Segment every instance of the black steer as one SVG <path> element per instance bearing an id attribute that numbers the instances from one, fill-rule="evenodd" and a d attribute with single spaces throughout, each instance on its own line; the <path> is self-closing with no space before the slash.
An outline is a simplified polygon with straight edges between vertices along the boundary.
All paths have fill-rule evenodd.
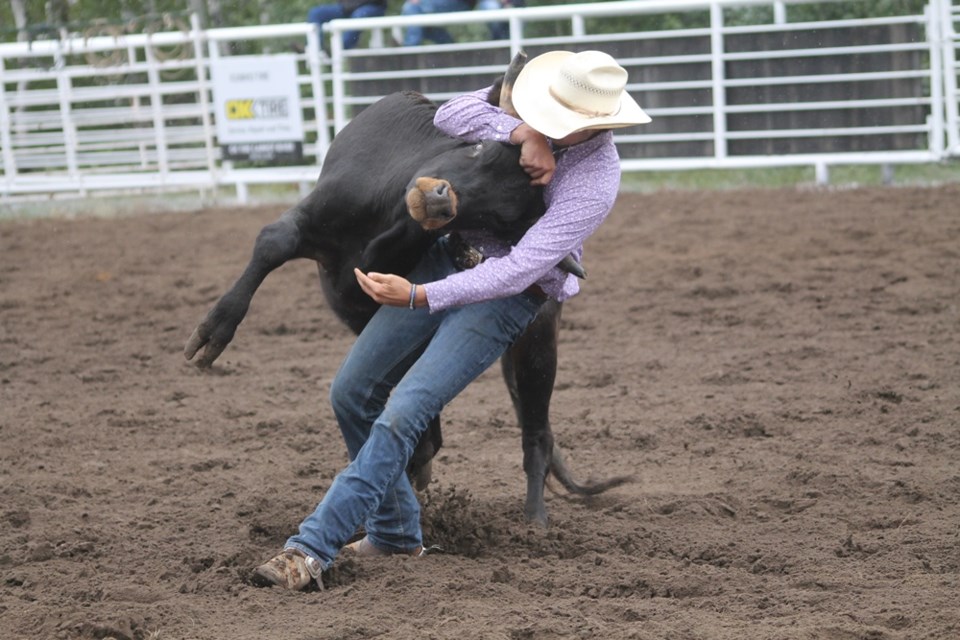
<path id="1" fill-rule="evenodd" d="M 508 239 L 518 239 L 544 210 L 541 190 L 530 186 L 528 176 L 518 167 L 519 148 L 492 142 L 469 144 L 444 135 L 431 124 L 436 106 L 418 93 L 404 92 L 385 97 L 362 112 L 338 134 L 331 145 L 316 186 L 307 197 L 259 232 L 251 259 L 241 276 L 216 304 L 190 336 L 183 353 L 201 367 L 209 367 L 225 349 L 245 315 L 255 291 L 269 273 L 295 257 L 317 261 L 323 292 L 333 312 L 355 332 L 361 331 L 378 306 L 358 286 L 352 269 L 404 274 L 410 270 L 439 233 L 433 229 L 489 229 Z M 547 473 L 552 472 L 568 491 L 583 495 L 595 494 L 621 482 L 621 478 L 592 485 L 579 485 L 571 477 L 553 443 L 548 413 L 556 370 L 560 304 L 550 300 L 519 341 L 501 358 L 503 373 L 521 425 L 524 467 L 528 479 L 525 517 L 544 524 L 548 521 L 542 493 Z M 439 416 L 418 448 L 409 470 L 421 489 L 429 479 L 430 461 L 441 444 Z"/>

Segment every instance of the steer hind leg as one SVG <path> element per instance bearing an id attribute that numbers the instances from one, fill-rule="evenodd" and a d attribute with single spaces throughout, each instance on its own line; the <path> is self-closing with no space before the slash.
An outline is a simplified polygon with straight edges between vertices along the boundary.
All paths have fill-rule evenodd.
<path id="1" fill-rule="evenodd" d="M 407 473 L 413 485 L 417 491 L 425 490 L 432 478 L 432 460 L 439 451 L 442 445 L 442 434 L 440 416 L 435 416 L 431 421 L 427 430 L 422 435 L 408 464 Z"/>
<path id="2" fill-rule="evenodd" d="M 544 499 L 544 485 L 551 463 L 554 442 L 549 420 L 549 409 L 557 368 L 557 342 L 562 304 L 550 300 L 544 304 L 537 318 L 501 359 L 503 373 L 521 428 L 524 470 L 527 478 L 527 491 L 524 512 L 526 519 L 545 526 L 548 520 Z"/>

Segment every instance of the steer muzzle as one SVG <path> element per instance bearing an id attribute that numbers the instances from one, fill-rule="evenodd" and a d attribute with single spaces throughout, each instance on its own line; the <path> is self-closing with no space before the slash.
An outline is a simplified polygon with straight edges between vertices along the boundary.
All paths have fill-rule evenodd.
<path id="1" fill-rule="evenodd" d="M 448 181 L 435 178 L 421 177 L 414 180 L 408 190 L 406 197 L 406 203 L 409 214 L 427 230 L 439 229 L 454 219 L 457 214 L 457 196 L 452 186 Z"/>

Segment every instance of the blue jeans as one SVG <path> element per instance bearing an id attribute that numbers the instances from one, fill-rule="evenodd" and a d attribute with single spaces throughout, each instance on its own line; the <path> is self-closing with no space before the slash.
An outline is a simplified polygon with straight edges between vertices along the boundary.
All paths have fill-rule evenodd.
<path id="1" fill-rule="evenodd" d="M 470 4 L 465 0 L 406 0 L 401 9 L 401 15 L 418 15 L 438 13 L 467 11 L 471 10 Z M 420 45 L 425 40 L 430 40 L 438 44 L 447 44 L 452 43 L 453 39 L 444 27 L 432 27 L 412 26 L 407 28 L 405 32 L 403 46 L 410 46 Z"/>
<path id="2" fill-rule="evenodd" d="M 500 40 L 509 38 L 509 22 L 491 22 L 487 24 L 490 34 L 491 40 Z M 480 11 L 487 10 L 495 10 L 504 8 L 504 4 L 499 0 L 478 0 L 476 6 L 476 10 Z M 509 5 L 514 7 L 525 6 L 524 0 L 516 0 Z"/>
<path id="3" fill-rule="evenodd" d="M 426 308 L 381 307 L 359 336 L 337 374 L 331 388 L 331 401 L 351 462 L 338 474 L 315 511 L 301 522 L 299 533 L 288 539 L 286 547 L 298 548 L 328 568 L 344 545 L 362 524 L 373 545 L 386 551 L 408 551 L 421 545 L 420 507 L 405 470 L 418 441 L 433 417 L 472 381 L 494 363 L 534 319 L 543 301 L 526 292 L 510 297 L 462 306 L 431 314 Z M 456 270 L 445 249 L 446 239 L 439 239 L 409 277 L 414 282 L 429 282 L 443 278 Z"/>
<path id="4" fill-rule="evenodd" d="M 336 19 L 349 18 L 379 17 L 384 15 L 383 7 L 375 4 L 363 4 L 347 16 L 339 3 L 314 6 L 308 11 L 307 21 L 316 24 L 322 43 L 323 32 L 320 28 L 323 23 Z M 357 46 L 360 38 L 360 31 L 346 31 L 342 33 L 343 49 L 351 49 Z"/>

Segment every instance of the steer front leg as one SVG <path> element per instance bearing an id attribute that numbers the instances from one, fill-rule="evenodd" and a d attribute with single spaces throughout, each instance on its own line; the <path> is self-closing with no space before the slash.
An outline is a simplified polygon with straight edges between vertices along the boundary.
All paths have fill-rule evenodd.
<path id="1" fill-rule="evenodd" d="M 545 303 L 536 319 L 501 359 L 503 374 L 520 424 L 524 457 L 523 467 L 527 477 L 527 491 L 524 512 L 526 520 L 546 526 L 548 519 L 544 499 L 544 485 L 552 458 L 554 442 L 549 420 L 549 409 L 557 367 L 557 344 L 562 304 L 551 300 Z"/>
<path id="2" fill-rule="evenodd" d="M 185 345 L 184 354 L 187 360 L 193 360 L 197 366 L 203 368 L 211 366 L 232 340 L 239 325 L 247 313 L 252 297 L 268 274 L 293 258 L 299 257 L 301 236 L 298 221 L 300 217 L 297 209 L 291 209 L 275 222 L 264 227 L 257 237 L 252 256 L 243 273 L 230 289 L 222 296 L 200 324 L 195 329 Z"/>

